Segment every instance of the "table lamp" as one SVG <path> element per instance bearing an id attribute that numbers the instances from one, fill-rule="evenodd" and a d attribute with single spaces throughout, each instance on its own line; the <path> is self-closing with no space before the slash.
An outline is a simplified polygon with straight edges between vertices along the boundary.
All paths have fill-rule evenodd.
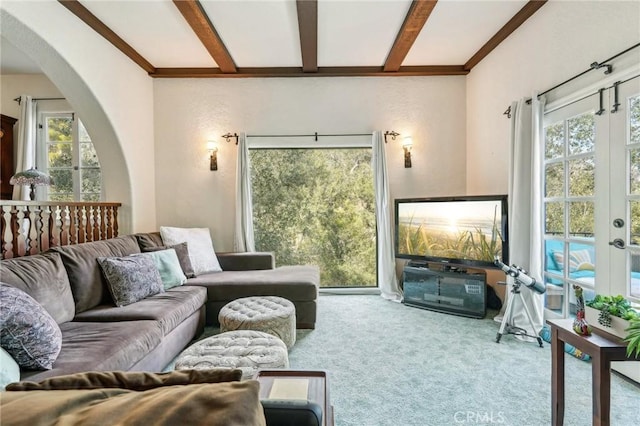
<path id="1" fill-rule="evenodd" d="M 45 186 L 54 185 L 53 179 L 48 175 L 34 168 L 30 168 L 30 169 L 16 173 L 15 175 L 10 178 L 10 185 L 30 185 L 30 200 L 35 200 L 35 186 Z"/>

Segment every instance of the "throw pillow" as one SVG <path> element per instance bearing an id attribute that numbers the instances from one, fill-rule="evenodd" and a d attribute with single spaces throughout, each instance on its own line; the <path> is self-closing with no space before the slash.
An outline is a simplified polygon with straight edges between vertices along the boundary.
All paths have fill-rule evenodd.
<path id="1" fill-rule="evenodd" d="M 154 261 L 150 257 L 144 256 L 127 256 L 125 257 L 99 257 L 97 260 L 100 266 L 116 306 L 125 306 L 164 291 L 160 275 Z"/>
<path id="2" fill-rule="evenodd" d="M 187 279 L 182 270 L 175 249 L 167 249 L 165 250 L 161 250 L 137 254 L 132 255 L 135 256 L 147 256 L 153 260 L 159 273 L 165 290 L 184 284 Z"/>
<path id="3" fill-rule="evenodd" d="M 3 391 L 8 384 L 20 381 L 20 372 L 19 367 L 15 360 L 4 349 L 0 348 L 0 391 Z"/>
<path id="4" fill-rule="evenodd" d="M 57 323 L 43 307 L 30 296 L 21 290 L 0 282 L 0 304 L 2 308 L 2 314 L 0 318 L 0 344 L 15 360 L 21 367 L 34 370 L 51 369 L 61 349 L 62 341 L 62 333 Z"/>
<path id="5" fill-rule="evenodd" d="M 582 270 L 595 270 L 595 267 L 591 259 L 590 252 L 586 249 L 581 250 L 574 250 L 569 252 L 569 272 L 574 272 Z M 553 251 L 553 258 L 557 265 L 559 270 L 564 270 L 564 255 L 562 251 Z"/>
<path id="6" fill-rule="evenodd" d="M 184 242 L 188 243 L 190 259 L 196 276 L 205 273 L 222 271 L 214 250 L 209 229 L 207 228 L 188 228 L 160 227 L 162 238 L 165 244 L 170 246 Z"/>
<path id="7" fill-rule="evenodd" d="M 189 255 L 188 244 L 185 242 L 171 246 L 166 246 L 144 247 L 142 249 L 143 252 L 150 252 L 169 249 L 169 248 L 174 249 L 177 255 L 180 266 L 184 274 L 187 278 L 191 278 L 195 277 L 195 276 Z"/>

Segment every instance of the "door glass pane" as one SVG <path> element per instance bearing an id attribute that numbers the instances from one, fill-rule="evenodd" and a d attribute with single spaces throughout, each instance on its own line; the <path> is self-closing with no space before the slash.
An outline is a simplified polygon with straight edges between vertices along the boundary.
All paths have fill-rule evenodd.
<path id="1" fill-rule="evenodd" d="M 81 169 L 81 191 L 84 193 L 95 193 L 99 194 L 101 190 L 101 176 L 100 169 L 94 168 L 89 169 Z"/>
<path id="2" fill-rule="evenodd" d="M 640 201 L 629 201 L 630 221 L 629 225 L 630 231 L 629 245 L 640 245 Z"/>
<path id="3" fill-rule="evenodd" d="M 60 117 L 48 117 L 47 120 L 47 140 L 53 142 L 69 142 L 73 140 L 72 135 L 72 121 L 70 118 Z"/>
<path id="4" fill-rule="evenodd" d="M 545 130 L 545 159 L 550 159 L 557 158 L 563 156 L 564 152 L 564 122 L 560 122 L 549 126 Z"/>
<path id="5" fill-rule="evenodd" d="M 594 202 L 569 202 L 569 235 L 575 237 L 593 237 L 595 224 L 594 219 Z"/>
<path id="6" fill-rule="evenodd" d="M 80 142 L 91 142 L 91 140 L 87 131 L 82 122 L 78 120 L 79 143 Z"/>
<path id="7" fill-rule="evenodd" d="M 560 162 L 558 163 L 547 164 L 545 168 L 545 197 L 560 197 L 564 195 L 564 163 Z"/>
<path id="8" fill-rule="evenodd" d="M 49 192 L 53 197 L 53 194 L 68 193 L 73 194 L 73 182 L 72 171 L 71 169 L 54 169 L 49 171 L 49 173 L 52 178 L 54 182 L 53 186 L 49 187 Z M 52 200 L 59 201 L 59 199 L 52 198 Z M 73 195 L 72 196 L 71 200 L 73 200 Z"/>
<path id="9" fill-rule="evenodd" d="M 310 264 L 319 265 L 321 273 L 321 287 L 376 286 L 376 229 L 375 225 L 373 179 L 371 164 L 371 148 L 363 149 L 250 149 L 252 181 L 255 241 L 257 250 L 274 252 L 277 263 L 281 265 Z"/>
<path id="10" fill-rule="evenodd" d="M 635 297 L 640 298 L 640 253 L 635 253 L 631 252 L 630 255 L 630 292 L 631 296 Z"/>
<path id="11" fill-rule="evenodd" d="M 53 143 L 47 145 L 48 155 L 48 167 L 51 168 L 68 167 L 72 167 L 73 163 L 72 152 L 72 144 L 68 143 Z"/>
<path id="12" fill-rule="evenodd" d="M 634 96 L 629 99 L 629 128 L 630 132 L 629 143 L 640 143 L 640 96 Z"/>
<path id="13" fill-rule="evenodd" d="M 640 194 L 640 149 L 629 149 L 629 186 L 630 194 Z"/>
<path id="14" fill-rule="evenodd" d="M 594 157 L 587 157 L 569 161 L 569 196 L 589 196 L 594 194 L 595 182 L 595 172 Z"/>
<path id="15" fill-rule="evenodd" d="M 80 143 L 80 161 L 81 167 L 99 167 L 99 164 L 97 154 L 94 148 L 93 143 L 89 142 L 90 143 Z"/>
<path id="16" fill-rule="evenodd" d="M 587 113 L 567 120 L 569 145 L 569 154 L 573 155 L 590 152 L 594 151 L 595 143 L 595 122 L 593 113 Z"/>
<path id="17" fill-rule="evenodd" d="M 545 202 L 545 233 L 552 235 L 564 235 L 564 203 L 560 202 Z"/>

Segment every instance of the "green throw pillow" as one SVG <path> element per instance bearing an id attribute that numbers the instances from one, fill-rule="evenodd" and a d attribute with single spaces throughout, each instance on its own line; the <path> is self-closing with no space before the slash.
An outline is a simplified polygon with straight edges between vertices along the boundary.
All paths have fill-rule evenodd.
<path id="1" fill-rule="evenodd" d="M 134 254 L 134 256 L 145 256 L 151 258 L 154 262 L 160 274 L 164 289 L 165 290 L 184 284 L 187 280 L 187 278 L 184 274 L 175 250 L 171 248 L 170 249 Z"/>

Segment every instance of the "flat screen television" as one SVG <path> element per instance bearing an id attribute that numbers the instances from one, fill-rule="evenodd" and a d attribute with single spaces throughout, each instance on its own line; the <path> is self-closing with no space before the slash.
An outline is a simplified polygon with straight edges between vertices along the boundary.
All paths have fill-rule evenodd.
<path id="1" fill-rule="evenodd" d="M 508 208 L 506 195 L 488 195 L 486 196 L 469 196 L 399 199 L 395 199 L 395 256 L 399 258 L 456 266 L 462 266 L 482 268 L 496 268 L 493 262 L 496 255 L 503 263 L 508 264 Z"/>

